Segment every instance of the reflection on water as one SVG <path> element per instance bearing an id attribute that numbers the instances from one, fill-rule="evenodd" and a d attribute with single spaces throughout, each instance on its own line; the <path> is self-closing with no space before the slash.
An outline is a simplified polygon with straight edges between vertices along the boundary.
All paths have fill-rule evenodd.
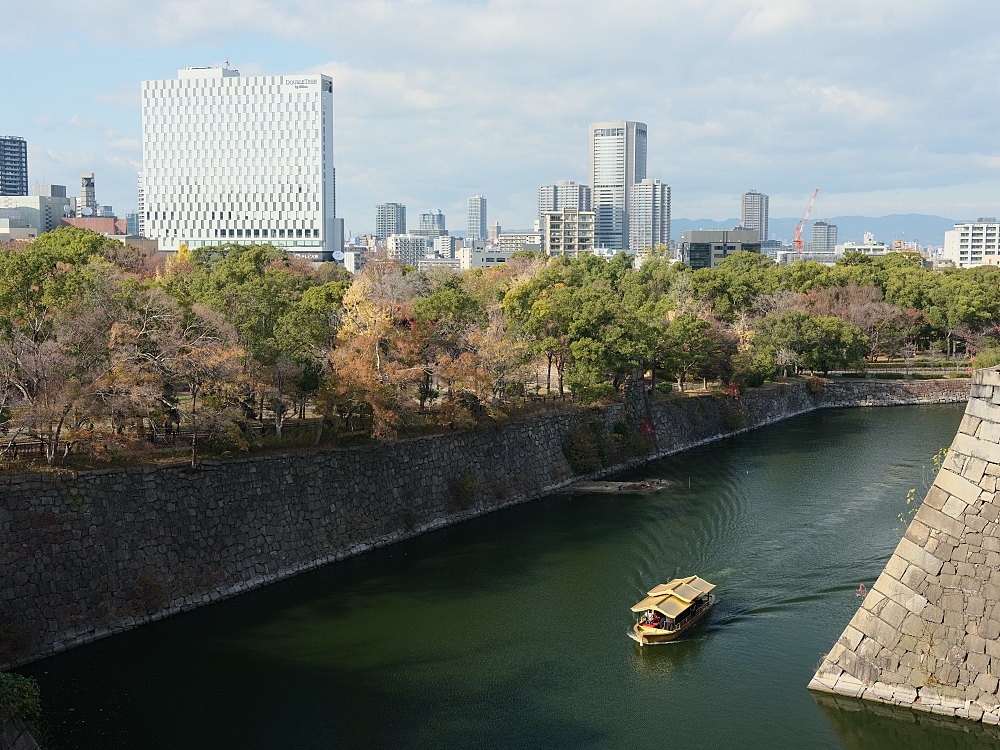
<path id="1" fill-rule="evenodd" d="M 841 711 L 829 722 L 805 689 L 815 666 L 857 608 L 857 584 L 872 584 L 898 540 L 893 530 L 909 487 L 920 486 L 921 467 L 941 446 L 949 444 L 963 412 L 960 405 L 829 411 L 808 415 L 659 461 L 621 478 L 671 480 L 670 489 L 646 495 L 554 496 L 459 524 L 44 660 L 23 669 L 40 679 L 55 750 L 74 748 L 364 749 L 371 748 L 642 748 L 663 746 L 665 726 L 710 727 L 710 744 L 702 732 L 670 732 L 670 748 L 807 748 L 878 747 L 850 732 L 873 732 L 884 715 Z M 694 573 L 716 584 L 717 602 L 707 619 L 674 644 L 641 648 L 627 637 L 633 605 L 658 583 Z"/>
<path id="2" fill-rule="evenodd" d="M 847 748 L 853 750 L 977 750 L 995 750 L 1000 744 L 1000 728 L 970 721 L 935 715 L 894 706 L 879 704 L 847 697 L 824 694 L 813 694 L 814 699 Z"/>

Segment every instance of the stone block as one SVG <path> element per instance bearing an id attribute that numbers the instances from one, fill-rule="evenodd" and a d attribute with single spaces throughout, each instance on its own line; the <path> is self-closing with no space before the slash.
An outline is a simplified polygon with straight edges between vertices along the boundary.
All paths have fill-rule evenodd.
<path id="1" fill-rule="evenodd" d="M 939 530 L 952 537 L 959 539 L 965 530 L 965 525 L 954 518 L 924 503 L 915 515 L 915 520 L 919 520 L 930 529 L 935 530 Z M 946 497 L 945 503 L 951 498 Z"/>
<path id="2" fill-rule="evenodd" d="M 991 443 L 1000 443 L 1000 424 L 989 421 L 983 421 L 977 433 L 978 439 Z"/>
<path id="3" fill-rule="evenodd" d="M 982 480 L 987 464 L 987 462 L 980 458 L 972 457 L 966 463 L 962 472 L 963 477 L 973 483 L 978 484 Z M 1000 446 L 998 446 L 998 453 L 1000 453 Z M 996 426 L 1000 429 L 1000 424 Z"/>
<path id="4" fill-rule="evenodd" d="M 899 604 L 907 610 L 919 615 L 928 601 L 907 586 L 883 573 L 873 586 L 873 591 L 883 594 L 887 598 Z M 939 567 L 941 563 L 904 538 L 900 544 L 906 543 L 910 547 L 905 551 L 910 552 L 914 550 L 935 560 Z"/>
<path id="5" fill-rule="evenodd" d="M 964 455 L 979 458 L 992 464 L 1000 463 L 997 444 L 982 440 L 978 438 L 958 432 L 953 441 L 952 450 Z M 980 425 L 980 434 L 982 431 L 982 425 Z"/>
<path id="6" fill-rule="evenodd" d="M 981 421 L 979 418 L 967 414 L 964 415 L 959 427 L 960 432 L 970 435 L 975 435 Z"/>
<path id="7" fill-rule="evenodd" d="M 900 556 L 908 562 L 917 566 L 928 574 L 934 576 L 940 572 L 942 565 L 942 560 L 927 551 L 910 540 L 904 537 L 900 542 L 896 548 L 895 555 Z M 882 590 L 888 596 L 890 592 Z"/>
<path id="8" fill-rule="evenodd" d="M 932 485 L 925 497 L 922 507 L 930 507 L 939 510 L 943 507 L 949 496 L 945 491 L 938 487 Z"/>

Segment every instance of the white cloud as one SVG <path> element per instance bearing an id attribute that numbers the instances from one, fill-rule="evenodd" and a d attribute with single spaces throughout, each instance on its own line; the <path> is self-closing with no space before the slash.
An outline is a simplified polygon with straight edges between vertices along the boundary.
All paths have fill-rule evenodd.
<path id="1" fill-rule="evenodd" d="M 96 5 L 46 8 L 5 15 L 4 50 L 30 37 L 35 55 L 5 57 L 13 80 L 32 71 L 32 59 L 49 56 L 60 70 L 76 69 L 81 48 L 102 55 L 92 78 L 103 83 L 82 101 L 21 97 L 29 111 L 51 113 L 51 123 L 32 122 L 28 136 L 53 149 L 89 153 L 109 170 L 126 168 L 108 160 L 137 154 L 139 79 L 170 76 L 179 66 L 229 58 L 244 74 L 322 71 L 335 76 L 338 205 L 353 230 L 369 228 L 377 201 L 405 200 L 412 215 L 438 206 L 456 213 L 450 223 L 461 229 L 463 199 L 474 192 L 488 195 L 491 217 L 510 227 L 530 227 L 536 185 L 555 179 L 586 179 L 586 126 L 597 119 L 639 118 L 650 126 L 649 172 L 673 185 L 676 214 L 732 216 L 740 193 L 751 185 L 795 206 L 817 185 L 843 203 L 838 212 L 864 213 L 872 202 L 906 200 L 929 206 L 939 194 L 942 214 L 981 193 L 984 204 L 992 200 L 990 177 L 1000 164 L 993 154 L 1000 107 L 989 94 L 1000 82 L 1000 6 L 982 1 L 951 5 L 924 0 L 674 0 L 663 2 L 472 0 L 96 0 Z M 120 201 L 134 194 L 134 176 L 121 172 Z M 977 107 L 964 110 L 955 103 L 973 100 Z"/>

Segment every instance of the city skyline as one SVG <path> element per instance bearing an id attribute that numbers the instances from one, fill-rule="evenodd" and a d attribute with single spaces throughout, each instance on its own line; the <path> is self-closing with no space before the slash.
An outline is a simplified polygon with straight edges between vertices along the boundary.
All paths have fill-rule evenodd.
<path id="1" fill-rule="evenodd" d="M 371 230 L 373 205 L 388 200 L 459 216 L 469 195 L 482 194 L 490 199 L 491 217 L 507 227 L 528 228 L 535 211 L 537 186 L 565 179 L 587 182 L 587 124 L 610 117 L 644 121 L 650 132 L 648 174 L 672 185 L 674 216 L 725 218 L 749 185 L 769 193 L 771 217 L 799 215 L 814 187 L 822 187 L 817 210 L 827 215 L 926 213 L 959 219 L 1000 213 L 1000 156 L 993 142 L 994 103 L 988 99 L 973 115 L 952 105 L 955 96 L 977 90 L 998 74 L 995 23 L 1000 13 L 992 4 L 973 3 L 981 22 L 971 29 L 946 8 L 920 4 L 902 15 L 894 3 L 728 2 L 714 9 L 689 6 L 651 7 L 635 42 L 653 42 L 664 28 L 685 30 L 670 37 L 674 56 L 651 70 L 608 71 L 596 59 L 558 76 L 553 89 L 539 90 L 536 70 L 567 53 L 563 40 L 540 46 L 536 40 L 564 14 L 559 5 L 536 7 L 464 4 L 392 5 L 392 12 L 348 2 L 317 8 L 264 3 L 256 12 L 220 13 L 212 2 L 179 9 L 155 2 L 141 9 L 113 0 L 97 15 L 76 7 L 42 25 L 37 14 L 16 11 L 6 18 L 7 97 L 16 104 L 0 113 L 0 132 L 29 140 L 29 182 L 74 185 L 80 172 L 95 172 L 102 188 L 98 200 L 123 214 L 136 207 L 135 175 L 140 159 L 139 80 L 172 77 L 180 67 L 229 61 L 248 75 L 322 71 L 335 78 L 339 209 L 352 232 Z M 53 93 L 35 81 L 60 79 L 85 50 L 92 77 Z M 457 40 L 452 59 L 413 41 L 432 28 Z M 592 42 L 626 23 L 610 16 L 603 25 L 580 24 L 575 44 Z M 732 42 L 730 54 L 706 56 L 702 41 L 708 33 Z M 855 54 L 858 45 L 879 47 L 878 62 Z M 384 43 L 374 50 L 363 32 L 375 28 Z M 574 15 L 586 18 L 602 10 L 575 5 Z M 108 14 L 124 22 L 111 33 Z M 528 30 L 514 38 L 504 29 Z"/>

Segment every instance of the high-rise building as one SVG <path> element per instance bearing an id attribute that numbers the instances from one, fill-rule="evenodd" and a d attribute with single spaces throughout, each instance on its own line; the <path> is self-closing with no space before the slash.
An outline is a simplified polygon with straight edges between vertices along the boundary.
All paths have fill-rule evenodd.
<path id="1" fill-rule="evenodd" d="M 544 213 L 551 211 L 558 211 L 564 208 L 572 208 L 578 211 L 591 211 L 591 186 L 578 184 L 573 181 L 559 181 L 552 185 L 544 185 L 539 188 L 538 195 L 538 218 L 542 219 Z"/>
<path id="2" fill-rule="evenodd" d="M 631 197 L 629 216 L 629 251 L 635 253 L 663 244 L 668 244 L 670 237 L 671 206 L 670 201 L 670 187 L 655 179 L 644 179 L 633 186 Z"/>
<path id="3" fill-rule="evenodd" d="M 837 243 L 837 226 L 829 223 L 824 220 L 813 222 L 811 233 L 811 239 L 810 250 L 813 252 L 826 252 L 831 253 L 835 252 Z"/>
<path id="4" fill-rule="evenodd" d="M 752 190 L 742 195 L 741 225 L 744 229 L 757 230 L 761 242 L 768 240 L 768 203 L 769 199 L 768 195 Z"/>
<path id="5" fill-rule="evenodd" d="M 182 242 L 193 248 L 230 242 L 248 244 L 268 242 L 309 260 L 326 260 L 339 248 L 336 215 L 335 176 L 333 157 L 333 78 L 317 74 L 286 76 L 242 76 L 235 70 L 218 67 L 199 67 L 180 70 L 177 78 L 142 82 L 146 236 L 159 241 L 160 250 L 176 251 Z"/>
<path id="6" fill-rule="evenodd" d="M 439 210 L 421 214 L 420 218 L 419 231 L 427 233 L 423 236 L 442 236 L 447 235 L 446 222 L 445 215 Z"/>
<path id="7" fill-rule="evenodd" d="M 80 196 L 78 206 L 79 209 L 84 216 L 96 216 L 98 207 L 96 199 L 96 190 L 94 173 L 81 173 L 80 178 Z"/>
<path id="8" fill-rule="evenodd" d="M 0 136 L 0 196 L 28 196 L 28 189 L 27 143 L 25 139 L 15 136 Z"/>
<path id="9" fill-rule="evenodd" d="M 610 121 L 591 124 L 589 130 L 589 175 L 592 194 L 592 209 L 596 215 L 596 247 L 615 249 L 627 249 L 629 240 L 628 213 L 633 185 L 646 178 L 647 128 L 644 123 L 628 121 Z"/>
<path id="10" fill-rule="evenodd" d="M 498 221 L 488 227 L 488 239 L 490 242 L 495 244 L 502 231 L 501 226 Z"/>
<path id="11" fill-rule="evenodd" d="M 544 229 L 542 236 L 543 251 L 552 256 L 565 255 L 578 258 L 581 254 L 593 254 L 595 250 L 594 238 L 595 234 L 595 213 L 591 211 L 578 211 L 572 208 L 565 208 L 559 211 L 546 212 L 543 217 Z"/>
<path id="12" fill-rule="evenodd" d="M 390 235 L 406 235 L 406 206 L 399 203 L 386 203 L 377 205 L 376 210 L 376 227 L 375 236 L 377 240 L 385 241 Z"/>
<path id="13" fill-rule="evenodd" d="M 468 221 L 467 238 L 472 239 L 487 239 L 487 200 L 481 196 L 475 196 L 468 199 L 468 208 L 467 215 Z"/>

